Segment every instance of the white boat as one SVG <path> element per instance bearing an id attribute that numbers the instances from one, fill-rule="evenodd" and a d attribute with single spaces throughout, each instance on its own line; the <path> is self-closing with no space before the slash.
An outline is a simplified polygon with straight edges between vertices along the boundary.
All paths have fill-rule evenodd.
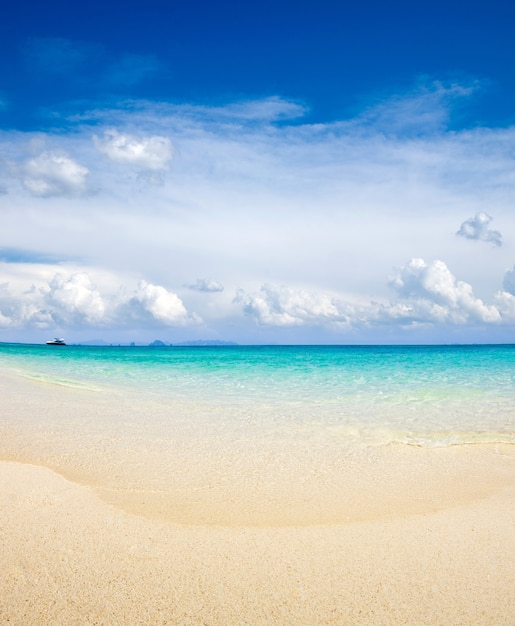
<path id="1" fill-rule="evenodd" d="M 66 344 L 63 338 L 55 338 L 54 339 L 46 341 L 47 346 L 48 345 L 52 345 L 65 346 Z"/>

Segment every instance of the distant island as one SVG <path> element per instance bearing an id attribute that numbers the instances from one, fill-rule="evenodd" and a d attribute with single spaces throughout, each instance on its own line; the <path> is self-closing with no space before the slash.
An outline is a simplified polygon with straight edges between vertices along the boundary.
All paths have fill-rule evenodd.
<path id="1" fill-rule="evenodd" d="M 238 345 L 238 343 L 219 340 L 196 340 L 181 342 L 173 344 L 166 344 L 165 342 L 156 339 L 148 345 L 151 347 L 164 347 L 168 346 L 173 347 L 202 347 L 225 346 L 234 346 Z"/>
<path id="2" fill-rule="evenodd" d="M 205 347 L 228 346 L 235 346 L 240 345 L 235 342 L 225 341 L 215 339 L 209 340 L 194 340 L 175 343 L 167 343 L 159 339 L 157 339 L 146 345 L 149 347 Z M 85 346 L 92 346 L 105 347 L 116 346 L 123 347 L 121 346 L 135 347 L 145 345 L 136 342 L 113 344 L 101 339 L 96 339 L 85 341 L 69 345 Z"/>
<path id="3" fill-rule="evenodd" d="M 177 343 L 172 345 L 179 347 L 199 347 L 222 346 L 235 346 L 239 345 L 235 342 L 226 341 L 218 340 L 192 340 L 194 341 L 189 341 Z"/>

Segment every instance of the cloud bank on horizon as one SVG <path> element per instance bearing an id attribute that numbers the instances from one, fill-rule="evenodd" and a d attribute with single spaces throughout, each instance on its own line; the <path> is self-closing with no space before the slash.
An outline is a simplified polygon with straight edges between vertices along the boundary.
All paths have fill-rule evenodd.
<path id="1" fill-rule="evenodd" d="M 278 96 L 234 100 L 214 105 L 138 98 L 66 103 L 53 111 L 53 125 L 39 130 L 0 130 L 0 214 L 0 341 L 34 341 L 59 333 L 76 342 L 100 335 L 112 342 L 212 338 L 248 343 L 513 341 L 515 328 L 515 126 L 452 128 L 453 115 L 478 97 L 479 84 L 425 80 L 339 119 L 312 123 L 307 104 Z M 83 69 L 83 80 L 92 74 L 106 51 L 91 44 L 39 39 L 28 42 L 24 54 L 44 70 L 62 77 Z M 103 67 L 99 82 L 138 83 L 161 70 L 157 57 L 119 55 Z"/>

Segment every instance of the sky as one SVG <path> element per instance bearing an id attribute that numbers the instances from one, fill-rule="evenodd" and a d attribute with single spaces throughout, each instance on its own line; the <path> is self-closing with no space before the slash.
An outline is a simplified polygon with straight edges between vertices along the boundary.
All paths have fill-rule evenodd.
<path id="1" fill-rule="evenodd" d="M 515 343 L 515 9 L 512 2 L 443 3 L 262 0 L 258 3 L 157 0 L 79 4 L 52 1 L 9 3 L 0 25 L 0 341 L 41 342 L 58 335 L 70 342 L 138 343 L 212 340 L 252 344 L 336 344 Z"/>

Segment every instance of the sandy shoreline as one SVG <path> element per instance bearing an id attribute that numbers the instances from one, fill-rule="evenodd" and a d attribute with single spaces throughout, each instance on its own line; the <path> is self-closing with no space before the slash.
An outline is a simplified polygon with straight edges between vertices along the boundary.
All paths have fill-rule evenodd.
<path id="1" fill-rule="evenodd" d="M 515 488 L 506 487 L 484 498 L 431 513 L 355 523 L 284 528 L 217 527 L 180 525 L 146 519 L 113 507 L 99 499 L 91 489 L 71 482 L 46 468 L 14 462 L 0 462 L 0 624 L 207 624 L 211 625 L 250 624 L 312 625 L 323 624 L 439 624 L 512 625 L 515 621 Z"/>
<path id="2" fill-rule="evenodd" d="M 493 443 L 429 448 L 399 445 L 351 449 L 334 431 L 329 438 L 303 437 L 301 431 L 255 441 L 250 433 L 202 432 L 188 413 L 173 407 L 177 427 L 168 425 L 171 407 L 85 389 L 75 389 L 9 376 L 0 381 L 3 398 L 0 437 L 0 625 L 202 625 L 215 626 L 422 625 L 513 626 L 515 616 L 515 445 Z"/>
<path id="3" fill-rule="evenodd" d="M 151 519 L 187 526 L 295 527 L 328 525 L 379 520 L 430 513 L 483 499 L 515 484 L 515 445 L 491 443 L 430 448 L 397 444 L 378 446 L 349 445 L 336 429 L 319 436 L 292 431 L 261 438 L 254 432 L 234 432 L 208 424 L 199 428 L 195 411 L 203 412 L 205 407 L 162 404 L 128 395 L 100 393 L 87 389 L 62 387 L 2 374 L 0 382 L 3 418 L 0 422 L 0 460 L 20 462 L 48 468 L 74 483 L 90 487 L 102 500 L 128 512 Z"/>

